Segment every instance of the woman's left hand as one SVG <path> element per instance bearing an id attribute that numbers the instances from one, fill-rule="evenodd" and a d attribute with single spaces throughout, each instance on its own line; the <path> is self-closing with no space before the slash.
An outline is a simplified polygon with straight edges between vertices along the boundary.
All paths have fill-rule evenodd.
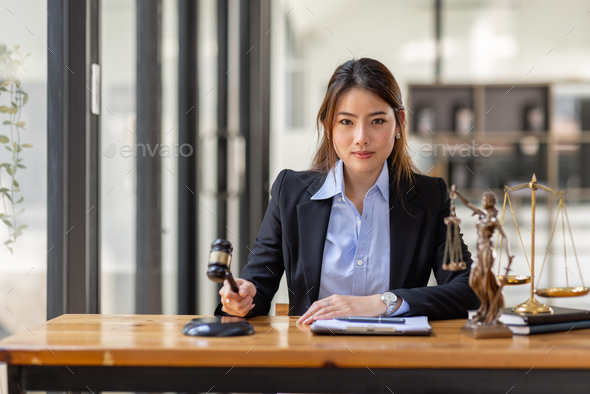
<path id="1" fill-rule="evenodd" d="M 356 296 L 334 295 L 314 302 L 307 312 L 298 319 L 297 323 L 310 324 L 316 320 L 329 319 L 340 317 L 356 316 L 371 317 L 376 317 L 386 312 L 386 305 L 381 299 L 381 294 L 376 294 L 369 296 Z"/>

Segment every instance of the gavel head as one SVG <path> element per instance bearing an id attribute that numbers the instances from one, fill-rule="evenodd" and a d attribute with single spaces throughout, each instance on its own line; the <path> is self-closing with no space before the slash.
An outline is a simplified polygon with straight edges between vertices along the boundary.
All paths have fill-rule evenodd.
<path id="1" fill-rule="evenodd" d="M 230 272 L 231 254 L 233 250 L 232 244 L 228 241 L 224 239 L 217 239 L 212 244 L 209 259 L 207 274 L 209 279 L 215 282 L 223 282 L 228 276 Z"/>

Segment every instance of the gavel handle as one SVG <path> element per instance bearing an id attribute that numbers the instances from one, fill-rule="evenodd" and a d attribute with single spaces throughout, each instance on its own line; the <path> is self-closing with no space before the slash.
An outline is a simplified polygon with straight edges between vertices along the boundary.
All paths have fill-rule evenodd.
<path id="1" fill-rule="evenodd" d="M 227 278 L 226 278 L 228 281 L 230 285 L 232 290 L 237 293 L 239 292 L 239 288 L 236 283 L 231 272 L 229 272 Z"/>

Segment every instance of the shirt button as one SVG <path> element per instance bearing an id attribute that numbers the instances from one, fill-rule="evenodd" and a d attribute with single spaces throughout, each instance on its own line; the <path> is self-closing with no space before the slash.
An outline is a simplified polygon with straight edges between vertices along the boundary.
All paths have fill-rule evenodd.
<path id="1" fill-rule="evenodd" d="M 363 261 L 362 260 L 358 260 L 357 263 L 357 265 L 361 266 L 363 263 Z"/>
<path id="2" fill-rule="evenodd" d="M 338 202 L 341 202 L 342 200 L 342 198 L 338 198 Z"/>

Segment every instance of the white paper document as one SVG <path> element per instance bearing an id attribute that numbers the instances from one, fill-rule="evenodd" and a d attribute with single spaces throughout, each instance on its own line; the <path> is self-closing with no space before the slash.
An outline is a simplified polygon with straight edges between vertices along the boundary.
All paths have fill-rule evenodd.
<path id="1" fill-rule="evenodd" d="M 321 334 L 350 334 L 373 335 L 429 335 L 433 332 L 426 316 L 418 316 L 414 317 L 404 317 L 405 324 L 375 323 L 368 323 L 350 322 L 332 319 L 328 320 L 319 320 L 314 322 L 311 326 L 312 333 Z"/>

